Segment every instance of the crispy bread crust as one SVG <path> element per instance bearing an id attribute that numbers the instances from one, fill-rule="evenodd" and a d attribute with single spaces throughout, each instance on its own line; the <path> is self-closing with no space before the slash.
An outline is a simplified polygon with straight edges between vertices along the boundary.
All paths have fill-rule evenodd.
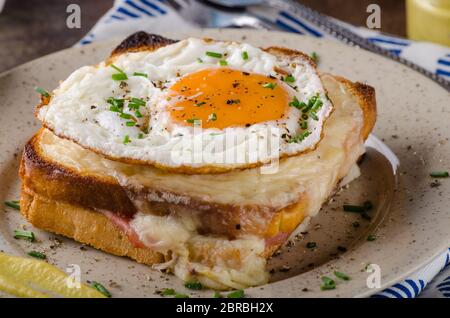
<path id="1" fill-rule="evenodd" d="M 136 165 L 149 165 L 170 172 L 188 174 L 214 174 L 225 173 L 234 170 L 240 170 L 258 167 L 264 164 L 264 162 L 257 162 L 243 166 L 229 166 L 229 167 L 209 165 L 204 165 L 200 167 L 195 167 L 184 165 L 173 167 L 160 164 L 156 162 L 145 161 L 137 159 L 131 158 L 116 157 L 103 153 L 97 149 L 81 145 L 85 148 L 90 150 L 108 159 Z M 126 38 L 111 54 L 106 63 L 112 63 L 117 56 L 130 52 L 153 51 L 163 47 L 177 42 L 176 40 L 172 40 L 161 36 L 140 31 Z M 285 57 L 291 59 L 302 59 L 312 66 L 316 70 L 317 76 L 316 63 L 309 56 L 299 51 L 281 47 L 269 47 L 262 50 L 271 54 Z M 314 151 L 320 141 L 312 147 L 292 155 L 285 154 L 281 154 L 279 160 L 295 155 L 303 154 Z M 42 101 L 36 108 L 35 114 L 37 115 L 39 109 L 50 102 L 51 97 L 40 100 Z M 54 132 L 54 128 L 43 122 L 43 126 Z M 79 143 L 75 140 L 67 136 L 59 135 L 57 136 Z M 364 85 L 371 90 L 374 97 L 374 90 L 370 86 Z M 323 131 L 320 137 L 320 140 L 323 136 Z M 376 108 L 374 103 L 372 108 Z M 373 122 L 376 120 L 373 117 Z"/>
<path id="2" fill-rule="evenodd" d="M 138 248 L 133 245 L 125 234 L 106 217 L 102 214 L 77 206 L 53 200 L 36 194 L 31 190 L 23 185 L 20 202 L 21 212 L 31 224 L 39 228 L 71 238 L 79 242 L 90 245 L 96 248 L 118 256 L 126 256 L 140 263 L 149 265 L 164 262 L 164 256 L 160 253 L 151 250 L 147 248 Z"/>

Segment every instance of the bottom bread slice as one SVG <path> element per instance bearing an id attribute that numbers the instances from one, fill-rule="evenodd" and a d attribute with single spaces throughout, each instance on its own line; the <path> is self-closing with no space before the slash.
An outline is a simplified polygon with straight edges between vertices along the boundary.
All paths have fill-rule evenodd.
<path id="1" fill-rule="evenodd" d="M 140 263 L 150 265 L 163 262 L 165 261 L 163 254 L 147 248 L 141 248 L 137 247 L 131 242 L 126 234 L 122 231 L 105 216 L 92 210 L 62 202 L 55 201 L 36 194 L 24 187 L 22 191 L 20 204 L 21 212 L 27 219 L 30 223 L 39 228 L 74 239 L 79 242 L 86 244 L 118 256 L 126 256 Z"/>

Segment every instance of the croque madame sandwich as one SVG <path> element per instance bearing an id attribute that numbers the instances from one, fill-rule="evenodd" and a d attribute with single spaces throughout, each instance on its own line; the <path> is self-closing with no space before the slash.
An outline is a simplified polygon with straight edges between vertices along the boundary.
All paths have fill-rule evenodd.
<path id="1" fill-rule="evenodd" d="M 265 262 L 289 238 L 299 225 L 318 213 L 322 205 L 345 180 L 358 176 L 357 160 L 364 152 L 364 142 L 376 121 L 375 91 L 369 86 L 318 72 L 314 61 L 301 52 L 277 47 L 262 49 L 243 43 L 190 38 L 178 42 L 139 31 L 122 42 L 105 62 L 76 70 L 51 93 L 43 95 L 35 113 L 43 126 L 25 146 L 20 171 L 22 181 L 21 212 L 36 227 L 66 236 L 104 251 L 172 272 L 184 281 L 198 281 L 209 287 L 219 289 L 241 288 L 263 284 L 269 280 Z"/>

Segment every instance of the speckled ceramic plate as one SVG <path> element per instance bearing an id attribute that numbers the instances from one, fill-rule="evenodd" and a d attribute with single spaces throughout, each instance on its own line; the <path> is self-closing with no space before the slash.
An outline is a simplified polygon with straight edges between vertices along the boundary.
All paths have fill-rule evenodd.
<path id="1" fill-rule="evenodd" d="M 245 294 L 252 297 L 361 297 L 370 295 L 381 289 L 368 288 L 366 281 L 369 275 L 364 269 L 368 263 L 380 265 L 382 289 L 404 278 L 444 251 L 450 245 L 450 179 L 444 179 L 437 183 L 428 175 L 432 170 L 450 170 L 450 104 L 450 94 L 430 80 L 401 65 L 379 56 L 340 44 L 286 33 L 275 33 L 240 30 L 206 30 L 192 35 L 251 42 L 258 46 L 280 45 L 308 52 L 317 52 L 320 58 L 319 66 L 321 70 L 334 73 L 351 79 L 368 83 L 376 88 L 379 115 L 374 133 L 379 139 L 372 137 L 369 141 L 367 156 L 361 165 L 362 173 L 361 177 L 339 192 L 331 202 L 325 204 L 319 216 L 313 219 L 307 230 L 268 262 L 272 273 L 270 283 L 264 286 L 248 289 Z M 53 88 L 76 68 L 101 61 L 120 40 L 61 51 L 31 62 L 0 75 L 0 201 L 18 199 L 20 183 L 17 174 L 22 147 L 39 126 L 32 113 L 38 99 L 33 87 Z M 113 256 L 64 238 L 32 228 L 16 211 L 3 207 L 0 216 L 0 250 L 22 256 L 32 248 L 46 253 L 49 262 L 63 269 L 76 263 L 82 268 L 82 281 L 95 280 L 101 282 L 117 297 L 155 297 L 162 288 L 174 288 L 180 292 L 186 292 L 193 296 L 212 296 L 212 291 L 193 292 L 184 289 L 183 284 L 174 276 L 163 274 L 125 258 Z M 339 281 L 336 290 L 320 291 L 321 275 L 331 275 L 336 270 L 343 271 L 353 279 L 346 282 Z M 374 204 L 369 220 L 357 214 L 342 212 L 342 203 L 360 203 L 364 200 L 371 200 Z M 13 230 L 22 226 L 35 231 L 39 242 L 31 243 L 12 239 Z M 188 34 L 164 34 L 173 38 L 185 38 Z M 312 249 L 305 248 L 307 242 L 316 242 L 317 247 Z M 368 235 L 376 235 L 376 241 L 367 241 Z"/>

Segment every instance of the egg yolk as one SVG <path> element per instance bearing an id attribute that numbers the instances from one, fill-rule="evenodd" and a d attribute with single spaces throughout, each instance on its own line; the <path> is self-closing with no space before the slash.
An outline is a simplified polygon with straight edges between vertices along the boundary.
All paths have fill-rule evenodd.
<path id="1" fill-rule="evenodd" d="M 289 95 L 280 82 L 276 78 L 258 74 L 244 72 L 227 68 L 216 68 L 203 70 L 183 76 L 174 84 L 169 89 L 170 112 L 172 120 L 178 123 L 193 126 L 200 119 L 203 128 L 214 128 L 221 129 L 233 126 L 242 126 L 247 127 L 253 124 L 268 121 L 282 119 L 287 111 L 289 99 Z"/>

